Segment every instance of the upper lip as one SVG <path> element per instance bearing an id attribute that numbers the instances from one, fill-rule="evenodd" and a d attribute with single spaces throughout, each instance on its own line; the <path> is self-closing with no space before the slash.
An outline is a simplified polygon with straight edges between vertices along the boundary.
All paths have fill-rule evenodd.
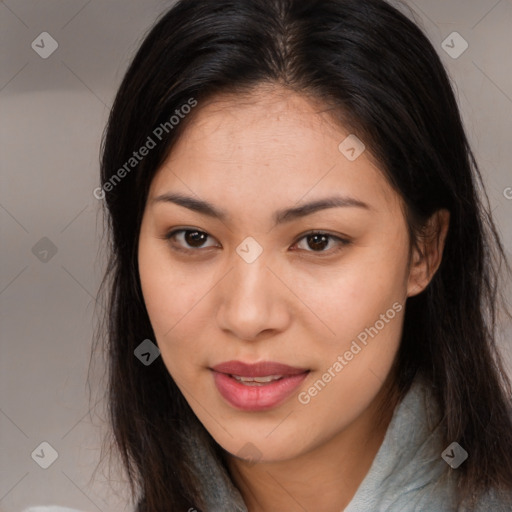
<path id="1" fill-rule="evenodd" d="M 285 364 L 270 361 L 266 361 L 250 364 L 239 361 L 233 360 L 216 365 L 210 368 L 216 372 L 244 377 L 262 377 L 274 375 L 286 376 L 295 375 L 307 372 L 309 369 L 293 367 Z"/>

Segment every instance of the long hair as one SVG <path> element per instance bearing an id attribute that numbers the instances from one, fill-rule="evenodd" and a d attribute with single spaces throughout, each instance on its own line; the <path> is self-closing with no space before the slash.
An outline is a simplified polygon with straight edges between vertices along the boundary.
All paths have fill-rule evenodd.
<path id="1" fill-rule="evenodd" d="M 418 25 L 395 7 L 381 0 L 180 0 L 160 18 L 146 36 L 121 82 L 102 141 L 101 188 L 109 236 L 109 263 L 99 291 L 109 295 L 105 323 L 105 347 L 108 360 L 108 405 L 113 449 L 121 456 L 139 512 L 154 512 L 204 507 L 201 489 L 183 442 L 191 425 L 202 427 L 159 357 L 147 367 L 133 353 L 143 340 L 155 340 L 142 295 L 137 262 L 137 247 L 142 216 L 151 180 L 202 103 L 220 93 L 250 94 L 257 85 L 277 85 L 323 103 L 336 121 L 362 139 L 387 179 L 404 200 L 411 245 L 419 241 L 425 221 L 441 207 L 450 210 L 450 223 L 442 261 L 426 290 L 407 300 L 402 339 L 396 359 L 395 390 L 403 398 L 416 375 L 424 376 L 439 405 L 445 446 L 456 440 L 471 455 L 458 470 L 458 500 L 470 500 L 493 488 L 512 489 L 512 453 L 511 387 L 495 342 L 500 304 L 508 315 L 499 284 L 499 272 L 511 271 L 494 224 L 479 169 L 469 145 L 449 78 L 436 52 Z M 203 427 L 205 447 L 221 459 L 218 447 Z M 145 156 L 132 160 L 141 146 L 152 146 Z"/>

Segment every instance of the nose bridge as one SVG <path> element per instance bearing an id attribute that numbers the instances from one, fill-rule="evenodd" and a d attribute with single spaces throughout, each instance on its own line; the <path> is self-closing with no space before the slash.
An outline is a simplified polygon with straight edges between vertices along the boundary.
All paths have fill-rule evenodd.
<path id="1" fill-rule="evenodd" d="M 221 294 L 218 321 L 221 328 L 230 330 L 239 337 L 247 339 L 254 337 L 262 330 L 282 328 L 285 317 L 283 303 L 285 299 L 279 288 L 280 284 L 268 267 L 269 259 L 266 254 L 262 253 L 254 260 L 245 259 L 243 255 L 234 254 L 231 263 L 232 269 L 225 278 L 224 282 L 217 292 Z"/>
<path id="2" fill-rule="evenodd" d="M 272 296 L 271 289 L 274 283 L 272 283 L 273 277 L 267 266 L 268 258 L 262 254 L 250 263 L 238 255 L 233 257 L 233 267 L 230 278 L 229 295 L 238 302 L 246 300 L 250 303 L 257 302 L 261 308 L 265 299 Z"/>

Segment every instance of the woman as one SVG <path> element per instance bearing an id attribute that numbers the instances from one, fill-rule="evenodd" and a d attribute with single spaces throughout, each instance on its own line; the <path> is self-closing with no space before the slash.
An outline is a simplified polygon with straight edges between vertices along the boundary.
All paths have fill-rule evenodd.
<path id="1" fill-rule="evenodd" d="M 510 510 L 512 499 L 512 450 L 511 387 L 495 345 L 495 320 L 500 296 L 497 284 L 500 263 L 509 269 L 490 214 L 475 191 L 482 183 L 447 76 L 434 48 L 416 25 L 383 0 L 218 0 L 182 0 L 163 16 L 146 37 L 125 76 L 114 103 L 104 140 L 99 197 L 104 198 L 111 231 L 111 260 L 103 286 L 111 299 L 108 313 L 109 397 L 113 439 L 128 473 L 138 511 L 211 511 Z"/>

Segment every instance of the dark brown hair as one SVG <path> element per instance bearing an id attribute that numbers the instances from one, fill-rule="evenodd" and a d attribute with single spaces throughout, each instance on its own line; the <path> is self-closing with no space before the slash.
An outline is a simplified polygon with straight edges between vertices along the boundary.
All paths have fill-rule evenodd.
<path id="1" fill-rule="evenodd" d="M 471 455 L 457 471 L 460 479 L 459 500 L 470 499 L 492 488 L 512 490 L 512 450 L 511 387 L 495 344 L 497 316 L 502 297 L 498 284 L 500 272 L 510 270 L 491 215 L 478 166 L 470 149 L 451 84 L 437 53 L 420 28 L 396 8 L 381 0 L 181 0 L 165 13 L 145 37 L 118 90 L 104 136 L 101 165 L 101 177 L 110 241 L 109 265 L 100 291 L 108 293 L 105 333 L 108 362 L 108 402 L 113 445 L 125 466 L 139 512 L 202 509 L 201 489 L 182 441 L 192 423 L 201 426 L 160 358 L 147 367 L 134 356 L 134 349 L 145 339 L 155 339 L 142 296 L 137 263 L 137 248 L 141 220 L 151 180 L 186 127 L 193 113 L 165 132 L 154 148 L 119 180 L 119 170 L 161 125 L 192 98 L 200 104 L 220 93 L 247 94 L 260 84 L 275 84 L 324 103 L 339 123 L 363 140 L 384 174 L 406 203 L 411 243 L 416 243 L 426 220 L 441 207 L 450 210 L 450 226 L 440 267 L 424 292 L 407 300 L 403 336 L 396 361 L 395 389 L 402 398 L 418 373 L 425 377 L 441 409 L 445 446 L 456 440 Z M 205 432 L 205 441 L 218 454 L 218 446 Z"/>

